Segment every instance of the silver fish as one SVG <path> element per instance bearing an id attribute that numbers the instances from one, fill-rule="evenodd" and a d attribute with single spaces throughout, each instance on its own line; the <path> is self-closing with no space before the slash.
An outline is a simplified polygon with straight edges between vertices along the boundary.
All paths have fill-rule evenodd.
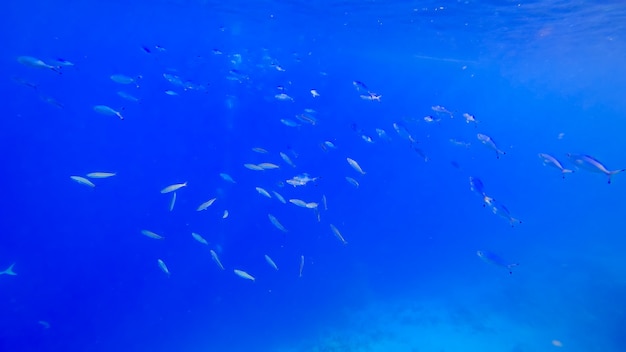
<path id="1" fill-rule="evenodd" d="M 626 171 L 626 169 L 608 170 L 603 164 L 593 157 L 588 155 L 580 154 L 572 154 L 568 153 L 567 156 L 573 164 L 577 166 L 585 169 L 589 171 L 598 173 L 602 173 L 608 176 L 608 182 L 610 185 L 612 176 L 621 172 Z"/>
<path id="2" fill-rule="evenodd" d="M 483 144 L 496 152 L 498 159 L 501 155 L 505 155 L 506 153 L 500 149 L 498 147 L 493 139 L 487 135 L 479 133 L 477 135 L 478 140 Z"/>
<path id="3" fill-rule="evenodd" d="M 569 169 L 564 168 L 560 162 L 554 157 L 548 154 L 544 153 L 539 153 L 538 155 L 542 160 L 544 165 L 549 165 L 554 167 L 560 170 L 562 174 L 562 177 L 565 178 L 565 174 L 567 173 L 571 173 L 574 171 Z"/>
<path id="4" fill-rule="evenodd" d="M 493 214 L 497 215 L 503 218 L 508 221 L 512 227 L 517 223 L 521 223 L 521 220 L 512 217 L 508 208 L 493 198 L 486 196 L 485 195 L 484 200 L 485 204 L 492 210 Z"/>
<path id="5" fill-rule="evenodd" d="M 511 263 L 506 261 L 499 256 L 493 253 L 485 251 L 478 250 L 476 253 L 478 257 L 479 257 L 484 261 L 490 264 L 497 266 L 502 267 L 508 270 L 510 275 L 512 273 L 512 268 L 520 265 L 516 263 Z"/>

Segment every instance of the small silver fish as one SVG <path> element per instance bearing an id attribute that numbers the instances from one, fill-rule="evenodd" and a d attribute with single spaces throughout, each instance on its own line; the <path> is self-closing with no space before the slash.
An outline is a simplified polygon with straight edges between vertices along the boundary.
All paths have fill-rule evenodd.
<path id="1" fill-rule="evenodd" d="M 496 152 L 498 159 L 501 155 L 505 155 L 506 153 L 500 149 L 498 147 L 493 139 L 489 136 L 484 134 L 478 133 L 477 135 L 477 139 L 483 144 Z"/>
<path id="2" fill-rule="evenodd" d="M 486 196 L 485 195 L 484 200 L 485 204 L 492 210 L 493 214 L 497 215 L 503 218 L 509 222 L 512 227 L 517 223 L 521 223 L 521 220 L 512 217 L 508 208 L 493 198 Z"/>
<path id="3" fill-rule="evenodd" d="M 549 165 L 556 168 L 560 170 L 562 174 L 562 177 L 565 178 L 565 174 L 567 173 L 571 173 L 574 171 L 569 169 L 564 168 L 560 162 L 554 157 L 548 154 L 544 153 L 539 153 L 538 155 L 542 160 L 544 165 Z"/>
<path id="4" fill-rule="evenodd" d="M 499 256 L 493 253 L 485 251 L 478 250 L 476 253 L 478 257 L 479 257 L 484 261 L 490 264 L 497 266 L 502 267 L 508 270 L 510 275 L 512 273 L 512 268 L 520 265 L 516 263 L 510 263 L 504 260 Z"/>
<path id="5" fill-rule="evenodd" d="M 621 172 L 626 171 L 626 169 L 608 170 L 603 164 L 593 157 L 588 155 L 580 154 L 574 154 L 568 153 L 567 156 L 573 164 L 589 171 L 598 173 L 602 173 L 608 176 L 608 182 L 610 185 L 612 176 Z"/>

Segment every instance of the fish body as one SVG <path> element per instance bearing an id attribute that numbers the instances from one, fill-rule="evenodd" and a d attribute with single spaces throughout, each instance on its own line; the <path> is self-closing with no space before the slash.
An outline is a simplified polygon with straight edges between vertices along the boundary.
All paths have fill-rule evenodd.
<path id="1" fill-rule="evenodd" d="M 205 245 L 208 245 L 208 241 L 201 236 L 200 234 L 192 232 L 192 238 L 196 240 L 198 242 Z"/>
<path id="2" fill-rule="evenodd" d="M 198 206 L 197 211 L 202 211 L 207 209 L 215 202 L 217 198 L 213 198 L 205 202 Z"/>
<path id="3" fill-rule="evenodd" d="M 610 170 L 598 160 L 591 156 L 583 154 L 574 154 L 568 153 L 567 156 L 573 164 L 579 167 L 587 170 L 593 172 L 605 174 L 608 178 L 608 182 L 610 185 L 612 176 L 621 172 L 626 171 L 626 169 Z"/>
<path id="4" fill-rule="evenodd" d="M 305 174 L 298 175 L 293 177 L 292 179 L 286 180 L 286 184 L 287 183 L 295 187 L 299 186 L 303 186 L 307 184 L 309 182 L 313 182 L 319 178 L 317 177 L 311 178 L 308 174 L 304 173 Z"/>
<path id="5" fill-rule="evenodd" d="M 359 187 L 359 182 L 353 178 L 351 177 L 346 176 L 345 178 L 348 183 L 354 187 L 357 188 Z"/>
<path id="6" fill-rule="evenodd" d="M 231 183 L 236 183 L 232 177 L 229 174 L 225 173 L 220 173 L 220 177 L 224 180 Z"/>
<path id="7" fill-rule="evenodd" d="M 305 201 L 298 199 L 289 199 L 289 202 L 297 206 L 305 208 L 307 207 L 307 203 Z"/>
<path id="8" fill-rule="evenodd" d="M 167 266 L 163 260 L 158 258 L 157 263 L 160 268 L 168 277 L 170 276 L 170 272 Z"/>
<path id="9" fill-rule="evenodd" d="M 330 228 L 332 232 L 344 245 L 348 243 L 347 242 L 341 234 L 337 227 L 335 225 L 331 224 L 330 223 Z"/>
<path id="10" fill-rule="evenodd" d="M 272 198 L 270 194 L 265 189 L 260 187 L 256 187 L 256 191 L 260 194 L 266 197 L 271 199 Z"/>
<path id="11" fill-rule="evenodd" d="M 157 239 L 161 240 L 165 238 L 164 237 L 157 234 L 149 230 L 141 230 L 141 233 L 145 236 L 150 238 Z"/>
<path id="12" fill-rule="evenodd" d="M 453 118 L 453 113 L 444 107 L 439 105 L 436 105 L 431 107 L 431 108 L 434 112 L 441 113 L 449 114 L 450 118 Z"/>
<path id="13" fill-rule="evenodd" d="M 490 264 L 507 269 L 509 272 L 509 274 L 512 274 L 512 268 L 520 265 L 516 263 L 511 263 L 506 261 L 499 256 L 493 253 L 485 251 L 480 251 L 480 250 L 476 252 L 477 256 L 481 258 L 484 261 Z"/>
<path id="14" fill-rule="evenodd" d="M 267 162 L 259 164 L 257 166 L 264 170 L 268 170 L 281 168 L 279 167 L 281 166 L 272 163 L 268 163 Z"/>
<path id="15" fill-rule="evenodd" d="M 244 279 L 246 279 L 254 282 L 255 280 L 255 278 L 253 276 L 242 270 L 234 269 L 234 273 L 238 276 Z"/>
<path id="16" fill-rule="evenodd" d="M 349 158 L 346 158 L 349 165 L 355 170 L 361 174 L 364 175 L 365 173 L 359 164 L 354 160 L 348 157 Z"/>
<path id="17" fill-rule="evenodd" d="M 310 92 L 313 98 L 319 97 L 320 95 L 316 89 L 311 89 Z"/>
<path id="18" fill-rule="evenodd" d="M 544 153 L 539 153 L 538 155 L 542 160 L 544 165 L 548 165 L 558 169 L 561 171 L 562 175 L 563 179 L 564 178 L 566 173 L 571 173 L 574 171 L 569 169 L 564 168 L 560 161 L 551 155 Z"/>
<path id="19" fill-rule="evenodd" d="M 467 113 L 463 113 L 463 116 L 468 124 L 471 122 L 474 122 L 472 123 L 477 124 L 478 122 L 475 118 L 475 116 L 471 114 Z"/>
<path id="20" fill-rule="evenodd" d="M 481 196 L 481 198 L 487 197 L 484 189 L 484 185 L 482 181 L 479 178 L 470 176 L 469 179 L 470 185 L 470 189 L 474 192 Z"/>
<path id="21" fill-rule="evenodd" d="M 265 170 L 264 168 L 258 165 L 249 163 L 245 163 L 247 164 L 244 164 L 244 167 L 251 170 L 257 171 L 261 171 Z"/>
<path id="22" fill-rule="evenodd" d="M 182 188 L 187 186 L 187 182 L 182 183 L 174 184 L 173 184 L 166 187 L 161 190 L 160 193 L 164 194 L 176 191 Z"/>
<path id="23" fill-rule="evenodd" d="M 521 223 L 521 221 L 511 216 L 510 212 L 506 206 L 497 201 L 493 198 L 486 196 L 484 198 L 485 205 L 489 207 L 494 214 L 499 216 L 510 222 L 509 223 L 513 226 L 517 223 Z"/>
<path id="24" fill-rule="evenodd" d="M 116 175 L 116 173 L 106 172 L 91 172 L 93 173 L 88 173 L 86 176 L 90 178 L 96 179 L 107 178 L 112 177 Z"/>
<path id="25" fill-rule="evenodd" d="M 286 126 L 291 127 L 298 127 L 301 125 L 296 122 L 292 120 L 288 119 L 281 119 L 280 122 Z"/>
<path id="26" fill-rule="evenodd" d="M 123 115 L 118 111 L 115 110 L 108 106 L 104 105 L 95 105 L 93 108 L 96 112 L 101 114 L 104 115 L 112 116 L 116 116 L 122 120 L 124 119 Z"/>
<path id="27" fill-rule="evenodd" d="M 295 168 L 296 166 L 289 157 L 288 155 L 282 152 L 280 152 L 280 155 L 284 162 L 291 166 Z"/>
<path id="28" fill-rule="evenodd" d="M 71 179 L 80 184 L 82 184 L 89 187 L 96 187 L 94 186 L 96 185 L 86 178 L 79 176 L 70 176 Z"/>
<path id="29" fill-rule="evenodd" d="M 278 221 L 276 217 L 271 214 L 268 214 L 268 217 L 271 223 L 278 229 L 283 232 L 288 232 L 286 228 Z"/>
<path id="30" fill-rule="evenodd" d="M 282 195 L 275 191 L 272 191 L 272 192 L 276 198 L 277 199 L 281 202 L 281 203 L 286 204 L 286 200 L 285 199 Z"/>
<path id="31" fill-rule="evenodd" d="M 506 153 L 500 149 L 498 147 L 494 140 L 489 136 L 481 133 L 477 133 L 477 139 L 483 144 L 496 152 L 497 158 L 501 157 L 499 156 L 501 155 L 505 155 Z"/>
<path id="32" fill-rule="evenodd" d="M 60 74 L 61 74 L 61 72 L 58 67 L 50 65 L 39 59 L 34 57 L 28 56 L 19 56 L 17 59 L 18 62 L 26 66 L 34 67 L 39 68 L 44 68 L 49 69 Z"/>
<path id="33" fill-rule="evenodd" d="M 169 206 L 169 210 L 170 212 L 173 211 L 175 204 L 177 196 L 176 197 L 176 192 L 174 192 L 173 191 L 172 196 Z"/>
<path id="34" fill-rule="evenodd" d="M 264 255 L 264 257 L 266 261 L 273 269 L 278 270 L 279 270 L 276 264 L 268 255 Z"/>
<path id="35" fill-rule="evenodd" d="M 279 93 L 281 94 L 276 94 L 275 97 L 277 100 L 284 101 L 294 101 L 294 99 L 285 93 Z"/>
<path id="36" fill-rule="evenodd" d="M 225 269 L 220 260 L 217 254 L 214 250 L 213 251 L 211 248 L 210 253 L 212 259 L 221 270 L 225 270 Z"/>
<path id="37" fill-rule="evenodd" d="M 139 99 L 132 95 L 123 91 L 119 91 L 118 90 L 117 95 L 126 100 L 133 102 L 138 102 L 139 100 Z"/>

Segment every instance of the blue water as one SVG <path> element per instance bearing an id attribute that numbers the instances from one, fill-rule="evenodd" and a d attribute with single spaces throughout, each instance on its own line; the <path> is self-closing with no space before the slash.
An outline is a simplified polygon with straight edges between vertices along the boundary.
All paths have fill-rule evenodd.
<path id="1" fill-rule="evenodd" d="M 615 175 L 610 185 L 604 175 L 577 169 L 563 178 L 558 170 L 543 165 L 537 153 L 550 153 L 571 169 L 566 153 L 585 153 L 596 157 L 611 170 L 625 168 L 626 94 L 626 6 L 620 3 L 473 1 L 460 2 L 298 1 L 229 2 L 195 1 L 108 2 L 10 1 L 1 15 L 0 89 L 3 97 L 0 137 L 3 189 L 0 228 L 0 271 L 14 263 L 15 275 L 0 275 L 0 351 L 476 351 L 625 351 L 626 275 L 624 228 L 626 173 Z M 513 225 L 492 213 L 483 200 L 470 190 L 469 176 L 481 178 L 487 194 L 503 204 L 520 223 Z M 255 186 L 319 205 L 320 222 L 313 211 L 259 195 Z M 69 178 L 98 171 L 116 172 L 114 177 L 93 180 L 93 189 Z M 19 63 L 20 56 L 34 57 L 57 68 L 60 58 L 73 64 L 53 70 Z M 506 154 L 500 156 L 480 143 L 477 133 L 490 135 Z M 518 264 L 512 271 L 477 257 L 480 249 L 507 263 Z M 183 182 L 173 210 L 169 211 L 171 195 L 159 193 L 165 186 Z M 318 180 L 295 188 L 284 181 L 305 172 Z M 380 101 L 362 100 L 353 80 L 382 96 Z M 252 171 L 242 165 L 267 162 L 281 166 L 278 170 Z M 106 105 L 120 112 L 125 119 L 96 113 L 94 105 Z M 307 109 L 315 109 L 316 125 L 295 119 Z M 110 79 L 115 73 L 130 76 L 137 84 L 122 85 Z M 182 86 L 166 81 L 164 72 L 192 83 Z M 405 127 L 417 143 L 395 132 L 394 122 Z M 331 233 L 330 224 L 336 225 L 347 242 L 345 246 Z M 289 232 L 282 233 L 269 222 L 272 213 Z M 356 159 L 366 174 L 358 174 L 345 160 Z M 254 282 L 235 276 L 234 268 L 254 275 Z M 164 236 L 162 241 L 141 235 L 145 228 Z M 195 208 L 215 196 L 218 200 L 204 212 Z M 211 260 L 210 249 L 218 254 L 225 271 Z M 278 152 L 289 154 L 296 167 L 285 164 Z M 194 241 L 191 232 L 202 234 L 209 246 Z M 280 270 L 274 271 L 263 258 L 271 255 Z M 479 123 L 466 123 L 462 113 L 474 114 Z M 158 258 L 167 263 L 169 277 L 157 266 Z M 286 127 L 280 119 L 296 120 L 300 127 Z M 122 99 L 118 90 L 135 96 L 139 102 Z M 237 183 L 226 183 L 218 174 L 227 172 Z M 432 110 L 440 104 L 455 117 Z M 294 101 L 276 100 L 279 93 L 287 93 Z M 338 148 L 323 150 L 324 141 L 331 141 Z M 344 177 L 355 178 L 361 186 L 354 188 Z M 383 129 L 389 138 L 380 138 L 375 129 Z M 426 123 L 428 114 L 441 121 Z M 232 81 L 232 69 L 242 76 Z"/>

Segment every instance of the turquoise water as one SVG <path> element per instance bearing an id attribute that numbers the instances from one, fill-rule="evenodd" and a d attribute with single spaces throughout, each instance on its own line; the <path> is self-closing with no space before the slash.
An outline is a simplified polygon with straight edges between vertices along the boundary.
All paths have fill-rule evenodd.
<path id="1" fill-rule="evenodd" d="M 0 227 L 0 271 L 13 267 L 0 276 L 0 351 L 266 351 L 270 352 L 369 351 L 449 352 L 624 351 L 626 307 L 625 219 L 626 172 L 612 176 L 612 184 L 584 155 L 590 155 L 611 170 L 625 169 L 626 88 L 626 4 L 582 1 L 489 2 L 273 1 L 250 2 L 162 1 L 125 3 L 10 1 L 2 16 L 1 89 L 4 97 L 0 133 L 4 186 Z M 543 164 L 539 152 L 556 157 L 571 174 Z M 176 192 L 163 193 L 167 186 L 184 183 Z M 237 276 L 238 269 L 255 279 Z M 204 211 L 197 208 L 215 198 Z"/>

